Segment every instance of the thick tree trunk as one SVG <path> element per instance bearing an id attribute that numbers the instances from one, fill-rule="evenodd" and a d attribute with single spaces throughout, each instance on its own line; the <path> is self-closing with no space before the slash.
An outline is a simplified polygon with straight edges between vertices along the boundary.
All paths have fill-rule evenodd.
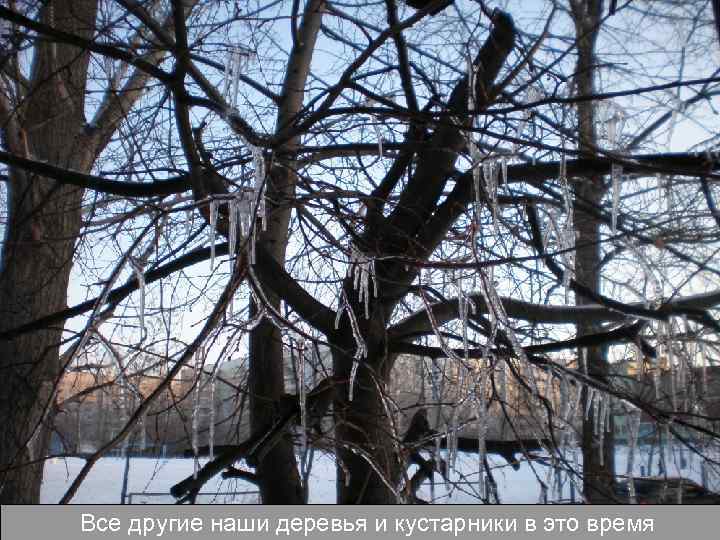
<path id="1" fill-rule="evenodd" d="M 255 433 L 266 431 L 277 418 L 279 413 L 278 404 L 284 391 L 284 368 L 282 344 L 280 333 L 276 326 L 266 320 L 251 332 L 250 345 L 249 385 L 250 391 L 251 431 Z M 296 461 L 293 442 L 288 432 L 258 464 L 256 470 L 263 504 L 304 504 L 305 500 Z"/>
<path id="2" fill-rule="evenodd" d="M 8 216 L 0 269 L 0 332 L 65 308 L 69 276 L 73 261 L 74 247 L 80 229 L 82 190 L 15 170 L 10 170 Z M 0 503 L 38 503 L 49 428 L 46 423 L 60 371 L 59 353 L 62 325 L 28 333 L 11 340 L 0 341 L 0 366 L 3 380 L 0 401 Z M 5 132 L 4 144 L 16 153 L 80 171 L 89 171 L 91 160 L 83 134 L 85 85 L 89 55 L 74 47 L 43 43 L 36 46 L 29 96 L 22 123 L 13 118 L 13 133 Z M 76 2 L 54 3 L 54 14 L 46 8 L 43 13 L 44 22 L 89 38 L 94 32 L 96 0 L 82 0 Z"/>
<path id="3" fill-rule="evenodd" d="M 338 466 L 337 499 L 338 504 L 396 504 L 400 502 L 390 486 L 397 489 L 402 471 L 391 422 L 383 402 L 383 395 L 386 390 L 387 377 L 381 372 L 374 375 L 372 370 L 361 364 L 354 380 L 352 402 L 348 402 L 349 384 L 341 384 L 334 404 L 335 412 Z M 338 380 L 349 381 L 353 361 L 352 357 L 341 353 L 333 354 L 334 372 Z M 370 366 L 378 366 L 378 362 L 371 358 L 367 361 Z"/>
<path id="4" fill-rule="evenodd" d="M 285 361 L 280 331 L 266 318 L 251 333 L 250 343 L 249 376 L 251 427 L 254 433 L 271 425 L 277 414 L 277 404 L 284 391 L 284 365 Z M 266 179 L 267 187 L 268 222 L 266 231 L 260 235 L 259 240 L 279 264 L 284 266 L 288 239 L 288 231 L 297 182 L 295 154 L 300 141 L 298 137 L 293 137 L 275 152 L 276 165 Z M 277 133 L 280 137 L 285 130 L 291 127 L 303 105 L 305 89 L 317 37 L 325 8 L 325 0 L 310 0 L 305 6 L 302 22 L 298 31 L 299 39 L 294 43 L 286 71 L 277 119 Z M 300 480 L 292 440 L 288 433 L 258 465 L 257 470 L 263 504 L 297 504 L 305 502 L 305 493 Z M 268 301 L 276 310 L 280 308 L 280 298 L 268 292 Z"/>
<path id="5" fill-rule="evenodd" d="M 595 413 L 591 406 L 588 418 L 583 420 L 582 438 L 584 495 L 589 502 L 598 504 L 614 502 L 613 496 L 614 474 L 614 440 L 611 422 L 609 431 L 603 433 L 601 445 L 599 434 L 595 429 Z M 600 291 L 600 271 L 601 255 L 598 241 L 600 237 L 600 225 L 597 220 L 583 212 L 575 210 L 575 227 L 577 232 L 576 277 L 579 282 L 588 286 L 596 291 Z M 606 347 L 590 347 L 586 352 L 588 374 L 606 383 L 609 370 Z M 576 187 L 577 199 L 593 205 L 599 205 L 604 192 L 600 177 L 585 180 Z M 590 320 L 576 328 L 579 336 L 600 332 L 600 325 Z M 581 306 L 590 302 L 579 297 L 576 303 Z M 582 410 L 586 410 L 587 391 L 584 392 Z"/>
<path id="6" fill-rule="evenodd" d="M 601 292 L 601 281 L 600 222 L 596 217 L 582 211 L 577 206 L 584 205 L 600 208 L 605 191 L 603 177 L 593 176 L 575 181 L 575 194 L 576 202 L 574 216 L 577 249 L 575 266 L 576 280 L 596 292 Z M 582 438 L 584 494 L 589 503 L 613 503 L 614 469 L 614 441 L 611 422 L 608 430 L 601 438 L 595 429 L 595 415 L 592 407 L 589 416 L 583 420 Z M 596 91 L 594 82 L 597 68 L 595 48 L 601 24 L 602 0 L 573 0 L 571 4 L 576 31 L 578 57 L 575 78 L 578 95 L 591 95 Z M 579 148 L 584 154 L 593 155 L 597 140 L 595 125 L 596 112 L 594 102 L 578 103 L 578 128 Z M 586 350 L 587 372 L 602 381 L 606 381 L 609 370 L 606 347 L 591 347 Z M 589 320 L 576 326 L 578 336 L 600 332 L 599 323 Z M 594 302 L 578 296 L 576 300 L 577 306 Z M 583 411 L 588 397 L 586 390 L 583 399 Z"/>

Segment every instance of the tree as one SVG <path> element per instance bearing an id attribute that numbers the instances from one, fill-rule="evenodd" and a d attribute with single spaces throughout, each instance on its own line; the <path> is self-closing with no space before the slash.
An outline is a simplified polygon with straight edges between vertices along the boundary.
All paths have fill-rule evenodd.
<path id="1" fill-rule="evenodd" d="M 98 28 L 98 1 L 33 3 L 2 9 L 6 47 L 2 57 L 3 81 L 0 96 L 3 147 L 11 156 L 50 164 L 83 174 L 92 170 L 132 108 L 140 99 L 153 71 L 164 55 L 163 51 L 148 47 L 146 30 L 134 34 L 119 20 L 109 27 Z M 5 331 L 65 309 L 69 277 L 82 223 L 83 188 L 46 177 L 39 171 L 10 165 L 8 172 L 7 208 L 0 278 L 0 304 L 2 311 L 1 330 Z M 63 368 L 59 358 L 62 325 L 54 325 L 1 341 L 0 355 L 6 383 L 0 401 L 0 416 L 4 427 L 0 452 L 3 471 L 0 480 L 2 502 L 38 502 L 42 461 L 47 452 L 46 420 L 55 386 Z M 132 63 L 120 66 L 117 73 L 107 73 L 107 88 L 90 74 L 91 51 L 112 51 L 104 64 L 114 70 L 114 59 L 132 60 L 141 66 L 130 70 Z M 124 52 L 102 42 L 127 31 L 126 42 L 143 52 Z M 100 102 L 88 103 L 86 97 L 90 91 L 104 90 Z M 32 52 L 32 63 L 24 61 L 28 46 Z M 92 120 L 87 122 L 87 111 L 92 110 Z"/>
<path id="2" fill-rule="evenodd" d="M 490 450 L 511 457 L 541 443 L 556 467 L 582 480 L 588 501 L 613 500 L 613 442 L 603 425 L 614 400 L 663 422 L 668 435 L 695 447 L 699 437 L 718 437 L 691 376 L 702 355 L 715 347 L 717 287 L 711 256 L 717 242 L 714 184 L 718 162 L 711 137 L 670 153 L 657 135 L 684 115 L 702 127 L 718 82 L 716 66 L 684 65 L 677 74 L 638 68 L 645 42 L 614 43 L 635 24 L 670 24 L 643 2 L 604 14 L 602 2 L 546 3 L 535 12 L 503 11 L 480 2 L 398 3 L 347 7 L 320 0 L 251 6 L 238 12 L 218 3 L 89 2 L 86 10 L 60 15 L 52 2 L 39 9 L 0 8 L 13 48 L 4 63 L 3 161 L 8 167 L 8 209 L 1 281 L 3 294 L 3 367 L 16 381 L 3 392 L 2 415 L 13 428 L 3 443 L 3 496 L 9 501 L 37 501 L 41 463 L 47 452 L 47 418 L 63 366 L 92 361 L 100 346 L 115 351 L 116 385 L 132 389 L 133 350 L 166 365 L 158 387 L 140 396 L 124 427 L 94 452 L 64 498 L 69 502 L 95 461 L 126 438 L 187 365 L 194 367 L 197 388 L 233 350 L 248 350 L 248 384 L 237 391 L 249 399 L 250 430 L 172 490 L 179 499 L 193 501 L 207 479 L 224 471 L 258 483 L 264 503 L 298 503 L 307 500 L 307 458 L 313 447 L 333 452 L 338 462 L 338 502 L 382 503 L 418 500 L 418 487 L 437 470 L 452 481 L 457 448 L 479 453 L 478 497 L 492 501 L 494 480 L 485 455 Z M 429 416 L 425 397 L 405 430 L 390 392 L 403 355 L 410 355 L 445 405 Z M 613 373 L 610 358 L 632 344 L 657 372 L 664 355 L 675 383 L 672 399 L 650 399 L 621 374 Z M 713 39 L 712 14 L 698 2 L 687 5 L 686 49 Z M 73 260 L 90 299 L 64 308 Z M 579 420 L 586 470 L 580 470 L 565 459 Z M 673 179 L 673 197 L 684 205 L 683 215 L 667 214 L 665 185 L 654 183 L 657 173 Z M 488 420 L 501 415 L 511 424 L 511 441 L 486 437 Z M 84 97 L 105 89 L 94 121 L 86 125 Z M 523 436 L 517 422 L 519 408 L 534 422 L 533 441 Z M 448 449 L 447 463 L 420 450 L 434 441 Z M 597 60 L 605 55 L 634 59 L 630 70 Z M 32 77 L 22 78 L 27 47 L 35 52 Z M 673 113 L 657 102 L 664 91 L 674 92 Z M 43 105 L 53 129 L 36 130 Z M 457 435 L 464 424 L 475 426 L 472 440 Z M 38 272 L 33 249 L 50 257 Z M 68 325 L 63 345 L 62 324 L 81 314 L 81 323 Z M 568 337 L 566 325 L 577 325 L 577 337 Z M 285 381 L 292 363 L 296 384 Z M 72 146 L 67 132 L 83 135 Z M 297 442 L 306 451 L 298 463 Z M 643 282 L 627 282 L 642 271 Z M 409 463 L 420 468 L 408 478 Z"/>

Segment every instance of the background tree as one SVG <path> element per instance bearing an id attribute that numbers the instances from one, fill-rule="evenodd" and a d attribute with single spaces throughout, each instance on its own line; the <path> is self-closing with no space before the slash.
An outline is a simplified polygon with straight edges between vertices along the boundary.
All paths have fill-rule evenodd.
<path id="1" fill-rule="evenodd" d="M 609 20 L 600 2 L 539 2 L 531 7 L 437 0 L 415 11 L 396 1 L 348 7 L 320 0 L 250 5 L 238 12 L 218 3 L 99 2 L 63 26 L 53 2 L 0 9 L 13 47 L 4 64 L 3 161 L 8 167 L 8 211 L 3 256 L 3 367 L 16 382 L 2 390 L 3 416 L 14 427 L 3 444 L 3 498 L 36 501 L 41 460 L 47 453 L 41 429 L 64 365 L 86 362 L 103 342 L 116 351 L 117 385 L 129 388 L 132 373 L 144 373 L 135 353 L 164 365 L 160 384 L 139 397 L 124 426 L 91 454 L 63 500 L 69 502 L 96 461 L 126 438 L 187 365 L 193 367 L 198 388 L 233 351 L 248 351 L 248 383 L 236 391 L 249 399 L 250 428 L 172 490 L 178 499 L 193 501 L 206 481 L 222 472 L 257 482 L 264 502 L 298 503 L 307 499 L 307 464 L 314 448 L 334 453 L 338 464 L 338 503 L 416 502 L 418 487 L 436 470 L 453 481 L 457 448 L 479 453 L 478 496 L 488 502 L 496 496 L 487 451 L 510 456 L 542 445 L 593 502 L 615 496 L 606 487 L 614 477 L 612 433 L 602 427 L 613 399 L 659 420 L 673 437 L 693 445 L 676 426 L 712 439 L 717 435 L 698 395 L 690 375 L 716 340 L 717 273 L 712 261 L 717 239 L 714 187 L 717 165 L 707 99 L 717 91 L 717 66 L 683 62 L 683 51 L 664 50 L 677 74 L 648 64 L 646 42 L 617 39 L 652 24 L 672 24 L 644 2 L 618 6 Z M 610 370 L 610 358 L 629 355 L 617 345 L 635 345 L 657 372 L 664 357 L 676 386 L 668 399 L 651 399 Z M 419 388 L 413 416 L 392 399 L 401 354 L 410 354 L 436 396 L 430 400 Z M 42 109 L 24 105 L 45 95 L 58 146 L 78 139 L 61 160 L 39 152 L 52 146 L 31 140 L 27 119 Z M 685 51 L 712 40 L 712 13 L 704 3 L 690 2 L 682 10 Z M 682 151 L 669 153 L 661 129 L 690 124 L 697 126 Z M 44 56 L 63 58 L 62 67 L 24 82 L 28 50 L 34 50 L 33 75 Z M 114 110 L 107 121 L 84 122 L 95 103 L 60 104 L 105 90 L 96 111 Z M 489 420 L 497 415 L 509 421 L 511 437 L 496 441 L 484 436 Z M 566 459 L 573 440 L 582 441 L 585 472 Z M 420 450 L 434 439 L 448 450 L 446 461 Z M 531 442 L 516 423 L 521 409 L 534 427 Z M 84 286 L 86 299 L 65 309 L 68 282 L 72 297 Z M 57 258 L 39 265 L 30 248 Z M 472 440 L 457 435 L 466 425 L 474 426 Z M 601 60 L 621 55 L 632 67 Z M 72 220 L 67 226 L 34 219 Z M 294 444 L 305 450 L 298 463 Z"/>

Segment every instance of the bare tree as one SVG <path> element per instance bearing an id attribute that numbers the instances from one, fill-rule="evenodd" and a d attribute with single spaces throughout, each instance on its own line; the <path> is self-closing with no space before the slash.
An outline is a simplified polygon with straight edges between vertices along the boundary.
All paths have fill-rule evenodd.
<path id="1" fill-rule="evenodd" d="M 3 259 L 3 367 L 15 382 L 2 393 L 2 415 L 12 427 L 3 443 L 3 496 L 9 501 L 36 501 L 42 462 L 47 453 L 45 421 L 65 366 L 91 362 L 102 346 L 119 374 L 109 383 L 128 388 L 148 367 L 135 358 L 155 358 L 164 367 L 153 390 L 140 392 L 122 427 L 94 451 L 62 500 L 70 501 L 97 460 L 124 441 L 189 366 L 199 390 L 233 351 L 247 351 L 247 382 L 232 388 L 249 403 L 250 423 L 239 439 L 217 444 L 218 455 L 171 490 L 182 501 L 194 501 L 205 482 L 220 473 L 256 482 L 265 503 L 301 503 L 308 499 L 308 465 L 315 449 L 335 455 L 339 503 L 419 502 L 419 487 L 437 473 L 455 482 L 457 451 L 478 453 L 477 496 L 486 502 L 497 498 L 488 451 L 508 458 L 543 449 L 553 467 L 577 482 L 589 502 L 615 500 L 611 412 L 620 404 L 660 421 L 668 439 L 686 444 L 713 465 L 706 443 L 718 437 L 694 374 L 716 348 L 717 269 L 713 263 L 719 219 L 714 202 L 718 161 L 707 117 L 718 82 L 716 66 L 684 62 L 684 52 L 667 50 L 679 72 L 654 71 L 640 42 L 617 45 L 619 38 L 647 24 L 672 24 L 643 2 L 605 12 L 601 1 L 540 2 L 535 10 L 447 0 L 350 6 L 327 1 L 251 3 L 241 12 L 213 2 L 169 2 L 99 2 L 61 16 L 55 3 L 0 8 L 13 47 L 3 63 L 3 152 L 9 196 Z M 711 11 L 693 1 L 684 7 L 685 49 L 707 44 L 713 30 Z M 687 128 L 699 126 L 691 144 L 668 147 L 662 130 Z M 629 355 L 641 366 L 632 385 L 610 360 Z M 661 382 L 651 398 L 646 390 L 665 364 L 673 384 L 666 398 Z M 67 285 L 88 288 L 85 299 L 66 309 Z M 584 470 L 568 460 L 568 447 L 583 446 Z M 507 437 L 487 430 L 494 419 L 509 427 Z M 27 50 L 34 52 L 32 74 L 26 76 Z M 189 442 L 198 455 L 197 421 Z M 610 60 L 625 53 L 631 68 Z M 196 400 L 189 388 L 177 400 Z M 84 103 L 101 90 L 103 99 Z"/>

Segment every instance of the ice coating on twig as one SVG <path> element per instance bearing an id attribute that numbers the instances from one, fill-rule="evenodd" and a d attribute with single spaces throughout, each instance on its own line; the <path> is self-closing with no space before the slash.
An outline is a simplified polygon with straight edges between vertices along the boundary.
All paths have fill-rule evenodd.
<path id="1" fill-rule="evenodd" d="M 202 354 L 198 350 L 195 354 L 195 363 L 194 367 L 195 375 L 195 383 L 191 424 L 191 441 L 193 454 L 194 458 L 193 463 L 193 478 L 197 480 L 197 475 L 199 468 L 199 435 L 200 397 L 201 373 L 203 362 Z"/>
<path id="2" fill-rule="evenodd" d="M 451 408 L 450 421 L 448 426 L 447 443 L 447 451 L 448 455 L 447 460 L 448 473 L 456 468 L 458 433 L 458 408 L 457 404 Z"/>
<path id="3" fill-rule="evenodd" d="M 473 181 L 474 197 L 474 210 L 476 223 L 480 224 L 480 219 L 482 207 L 482 196 L 480 183 L 481 181 L 482 166 L 481 162 L 482 156 L 480 151 L 477 145 L 474 141 L 470 133 L 467 138 L 468 148 L 469 146 Z"/>
<path id="4" fill-rule="evenodd" d="M 613 163 L 611 166 L 612 198 L 612 216 L 611 225 L 613 234 L 617 234 L 617 223 L 620 200 L 620 183 L 623 172 L 623 167 L 619 164 Z"/>
<path id="5" fill-rule="evenodd" d="M 468 318 L 470 314 L 476 314 L 476 305 L 470 296 L 465 293 L 463 288 L 462 279 L 458 278 L 456 282 L 456 286 L 458 294 L 458 311 L 462 329 L 463 345 L 464 354 L 466 359 L 469 359 L 468 332 Z"/>
<path id="6" fill-rule="evenodd" d="M 423 301 L 427 315 L 436 338 L 437 338 L 442 351 L 444 352 L 447 358 L 460 362 L 461 359 L 447 344 L 438 325 L 437 320 L 430 304 L 422 288 L 420 291 L 420 295 Z"/>
<path id="7" fill-rule="evenodd" d="M 191 231 L 192 227 L 192 218 L 193 216 L 192 209 L 187 209 L 185 212 L 185 231 L 187 235 L 189 235 Z"/>
<path id="8" fill-rule="evenodd" d="M 209 205 L 209 238 L 211 255 L 210 264 L 211 270 L 214 269 L 215 255 L 216 230 L 217 226 L 217 202 L 215 199 L 211 199 Z"/>
<path id="9" fill-rule="evenodd" d="M 354 384 L 359 365 L 359 361 L 367 356 L 367 349 L 366 344 L 362 336 L 357 319 L 343 288 L 342 297 L 343 295 L 344 308 L 348 315 L 350 322 L 351 328 L 356 344 L 356 349 L 351 370 L 350 379 L 348 382 L 349 387 L 348 392 L 348 400 L 352 402 L 354 394 Z"/>
<path id="10" fill-rule="evenodd" d="M 522 362 L 527 363 L 527 357 L 513 329 L 509 323 L 507 315 L 501 298 L 496 290 L 493 282 L 482 272 L 480 272 L 480 290 L 487 307 L 488 313 L 493 320 L 502 324 L 507 334 L 515 353 Z M 494 332 L 491 333 L 494 339 Z"/>
<path id="11" fill-rule="evenodd" d="M 135 274 L 136 279 L 138 283 L 138 289 L 140 292 L 139 321 L 141 336 L 141 340 L 144 339 L 145 333 L 145 315 L 146 293 L 146 282 L 143 270 L 139 263 L 131 260 L 131 265 Z"/>
<path id="12" fill-rule="evenodd" d="M 488 428 L 487 416 L 486 395 L 487 369 L 482 365 L 480 366 L 473 397 L 476 411 L 477 434 L 478 440 L 478 470 L 479 474 L 478 481 L 478 487 L 480 498 L 484 499 L 488 496 L 484 465 L 486 457 L 486 436 Z"/>
<path id="13" fill-rule="evenodd" d="M 210 382 L 210 394 L 209 399 L 210 403 L 209 414 L 208 438 L 209 454 L 209 459 L 211 462 L 214 458 L 215 430 L 215 421 L 216 417 L 215 412 L 215 400 L 216 380 L 218 372 L 218 366 L 215 366 L 212 372 Z"/>

